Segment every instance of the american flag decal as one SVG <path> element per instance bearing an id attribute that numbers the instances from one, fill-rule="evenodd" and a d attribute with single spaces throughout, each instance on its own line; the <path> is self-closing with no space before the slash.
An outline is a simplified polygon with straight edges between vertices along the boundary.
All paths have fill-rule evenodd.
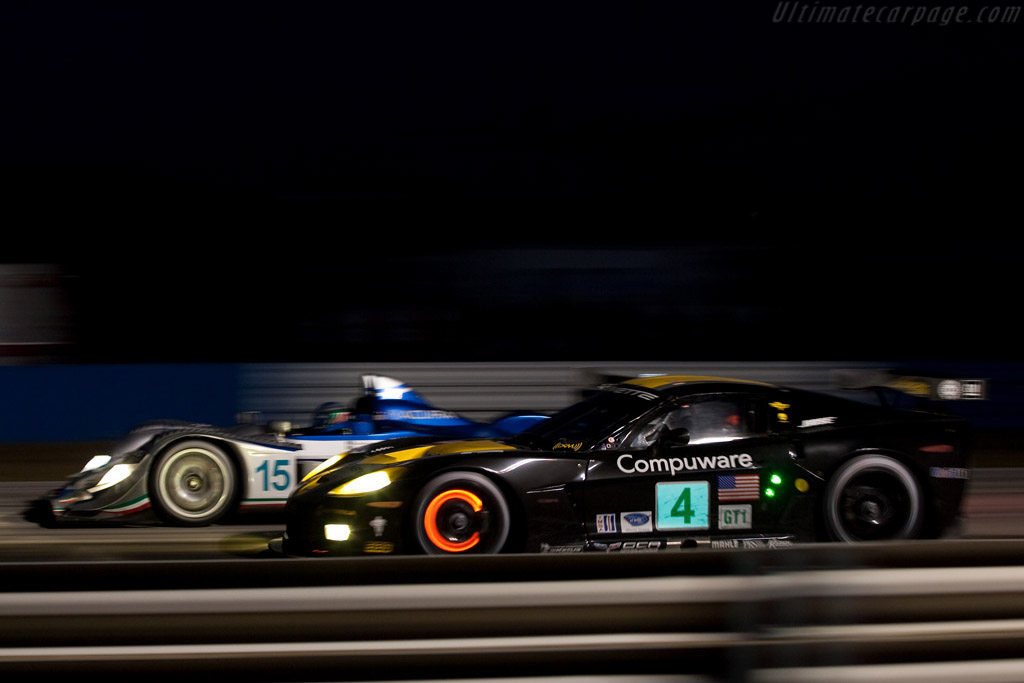
<path id="1" fill-rule="evenodd" d="M 718 501 L 759 500 L 759 474 L 744 474 L 742 475 L 718 475 Z"/>

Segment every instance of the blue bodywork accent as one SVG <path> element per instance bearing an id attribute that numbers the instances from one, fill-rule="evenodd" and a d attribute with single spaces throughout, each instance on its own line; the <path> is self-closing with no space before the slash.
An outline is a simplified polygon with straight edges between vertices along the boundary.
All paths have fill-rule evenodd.
<path id="1" fill-rule="evenodd" d="M 547 416 L 536 413 L 528 413 L 507 415 L 489 423 L 470 420 L 452 411 L 437 408 L 404 383 L 391 378 L 374 375 L 364 375 L 364 395 L 349 406 L 339 403 L 325 403 L 317 408 L 312 427 L 293 431 L 288 438 L 296 440 L 323 439 L 357 440 L 369 437 L 394 438 L 422 435 L 458 438 L 483 437 L 492 438 L 517 434 Z"/>

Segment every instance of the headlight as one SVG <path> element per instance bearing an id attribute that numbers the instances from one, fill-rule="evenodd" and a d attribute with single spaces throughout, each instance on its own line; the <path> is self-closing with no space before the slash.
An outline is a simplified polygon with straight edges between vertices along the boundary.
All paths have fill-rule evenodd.
<path id="1" fill-rule="evenodd" d="M 136 465 L 122 463 L 113 466 L 105 473 L 96 486 L 87 490 L 92 493 L 108 488 L 128 478 L 135 469 Z"/>
<path id="2" fill-rule="evenodd" d="M 356 495 L 373 492 L 384 488 L 391 483 L 391 479 L 386 470 L 379 470 L 361 476 L 335 488 L 330 491 L 329 495 L 339 496 Z"/>
<path id="3" fill-rule="evenodd" d="M 99 468 L 109 463 L 112 457 L 108 455 L 96 455 L 91 458 L 81 470 L 83 472 Z"/>

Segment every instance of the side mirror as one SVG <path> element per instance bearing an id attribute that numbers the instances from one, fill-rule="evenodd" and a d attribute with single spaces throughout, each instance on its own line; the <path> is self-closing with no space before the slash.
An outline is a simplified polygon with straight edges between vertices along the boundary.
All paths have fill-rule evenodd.
<path id="1" fill-rule="evenodd" d="M 685 428 L 678 428 L 670 430 L 663 434 L 659 440 L 660 444 L 667 447 L 679 447 L 686 446 L 689 442 L 690 438 L 689 431 Z"/>
<path id="2" fill-rule="evenodd" d="M 271 421 L 268 425 L 269 429 L 280 436 L 287 434 L 291 430 L 292 426 L 290 421 Z"/>

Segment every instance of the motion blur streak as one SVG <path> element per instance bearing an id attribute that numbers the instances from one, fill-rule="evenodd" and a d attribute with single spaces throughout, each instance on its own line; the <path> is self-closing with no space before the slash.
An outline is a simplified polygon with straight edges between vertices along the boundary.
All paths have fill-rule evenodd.
<path id="1" fill-rule="evenodd" d="M 647 605 L 655 606 L 822 599 L 908 598 L 912 596 L 936 596 L 951 601 L 955 596 L 1003 595 L 1005 600 L 1024 600 L 1024 566 L 1020 567 L 954 567 L 897 569 L 809 571 L 762 576 L 666 577 L 599 581 L 540 581 L 517 584 L 495 583 L 437 585 L 325 586 L 313 590 L 304 587 L 237 589 L 212 589 L 189 591 L 136 590 L 21 593 L 1 593 L 0 615 L 87 615 L 105 611 L 121 614 L 187 614 L 210 610 L 220 613 L 383 611 L 584 607 L 592 609 Z"/>
<path id="2" fill-rule="evenodd" d="M 793 668 L 758 671 L 750 680 L 756 683 L 794 683 L 830 681 L 830 683 L 876 683 L 880 681 L 891 683 L 932 683 L 946 681 L 981 683 L 1019 683 L 1024 671 L 1024 659 L 1009 659 L 1004 661 L 962 662 L 945 662 L 932 664 L 823 667 L 800 669 Z"/>
<path id="3" fill-rule="evenodd" d="M 904 545 L 678 554 L 676 568 L 663 575 L 554 581 L 531 577 L 521 571 L 520 582 L 471 582 L 452 576 L 419 584 L 359 584 L 355 574 L 362 565 L 328 560 L 263 562 L 265 566 L 291 571 L 293 582 L 286 585 L 271 581 L 265 587 L 131 590 L 59 590 L 45 588 L 0 593 L 0 674 L 22 674 L 43 664 L 52 673 L 148 675 L 168 667 L 179 676 L 213 671 L 244 675 L 247 680 L 337 680 L 336 671 L 347 671 L 346 679 L 475 676 L 504 671 L 529 676 L 592 672 L 598 674 L 671 674 L 685 661 L 687 674 L 745 680 L 774 676 L 775 667 L 830 671 L 829 679 L 843 680 L 845 666 L 923 665 L 938 660 L 984 662 L 1013 657 L 1024 634 L 1024 566 L 1017 566 L 1020 542 L 916 542 L 910 565 L 870 568 L 873 550 L 897 557 Z M 498 571 L 505 564 L 546 567 L 537 577 L 563 569 L 564 558 L 522 556 L 484 558 Z M 372 564 L 375 577 L 419 566 L 418 577 L 437 565 L 430 557 Z M 329 568 L 348 585 L 303 585 L 301 572 Z M 200 577 L 218 564 L 173 562 L 173 572 Z M 574 557 L 580 575 L 623 556 Z M 733 569 L 709 574 L 697 569 L 702 560 L 725 560 Z M 986 552 L 999 543 L 1004 558 L 985 566 Z M 940 551 L 942 565 L 926 566 L 928 549 Z M 964 680 L 948 676 L 954 666 L 929 681 Z"/>

